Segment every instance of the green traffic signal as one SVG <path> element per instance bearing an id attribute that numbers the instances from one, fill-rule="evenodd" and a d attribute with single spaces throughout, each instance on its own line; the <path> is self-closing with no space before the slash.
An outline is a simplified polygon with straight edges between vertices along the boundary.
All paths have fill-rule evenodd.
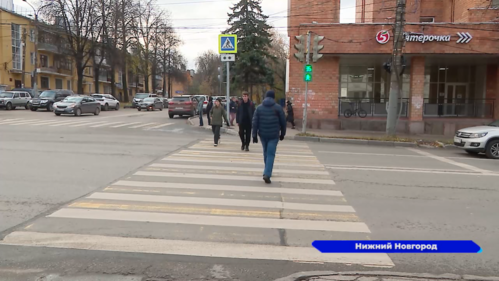
<path id="1" fill-rule="evenodd" d="M 313 71 L 312 65 L 308 64 L 306 66 L 305 64 L 304 70 L 305 74 L 304 72 L 304 81 L 307 82 L 311 82 L 312 80 L 312 69 Z"/>

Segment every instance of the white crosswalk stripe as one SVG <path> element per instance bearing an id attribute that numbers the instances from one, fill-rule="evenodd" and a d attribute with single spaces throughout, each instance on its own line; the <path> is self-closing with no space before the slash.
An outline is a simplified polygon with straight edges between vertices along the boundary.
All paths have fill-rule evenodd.
<path id="1" fill-rule="evenodd" d="M 37 246 L 72 249 L 177 255 L 187 256 L 271 260 L 350 264 L 384 267 L 395 266 L 387 254 L 322 254 L 311 246 L 312 240 L 337 239 L 369 239 L 370 228 L 357 216 L 353 207 L 348 204 L 325 168 L 314 155 L 306 143 L 285 143 L 279 145 L 271 184 L 265 184 L 262 179 L 263 164 L 260 145 L 253 145 L 250 152 L 241 151 L 237 138 L 224 136 L 224 141 L 216 148 L 210 147 L 211 139 L 204 140 L 147 166 L 99 191 L 93 193 L 33 222 L 28 228 L 10 233 L 0 243 L 8 245 Z M 102 126 L 112 128 L 134 127 L 154 129 L 166 127 L 171 124 L 143 123 L 115 124 Z"/>
<path id="2" fill-rule="evenodd" d="M 173 123 L 162 123 L 164 124 L 156 123 L 132 122 L 124 123 L 126 122 L 119 122 L 103 121 L 100 119 L 95 119 L 71 117 L 61 119 L 60 117 L 56 119 L 23 119 L 16 118 L 4 119 L 0 119 L 0 125 L 11 126 L 20 126 L 18 127 L 26 126 L 30 127 L 35 126 L 60 127 L 71 128 L 80 128 L 84 127 L 91 128 L 114 128 L 149 130 L 158 130 L 175 124 Z"/>

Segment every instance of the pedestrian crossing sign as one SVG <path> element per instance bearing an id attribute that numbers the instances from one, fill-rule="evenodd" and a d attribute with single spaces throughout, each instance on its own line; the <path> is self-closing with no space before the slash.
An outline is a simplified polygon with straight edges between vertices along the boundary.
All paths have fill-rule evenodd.
<path id="1" fill-rule="evenodd" d="M 220 34 L 218 44 L 219 42 L 219 53 L 222 54 L 232 53 L 233 54 L 237 53 L 237 35 L 229 34 Z"/>

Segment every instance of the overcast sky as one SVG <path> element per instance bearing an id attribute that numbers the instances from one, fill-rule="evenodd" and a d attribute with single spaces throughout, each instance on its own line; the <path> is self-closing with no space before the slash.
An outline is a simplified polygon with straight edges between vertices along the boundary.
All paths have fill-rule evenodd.
<path id="1" fill-rule="evenodd" d="M 210 49 L 217 52 L 218 48 L 218 35 L 222 31 L 227 28 L 227 14 L 232 6 L 240 0 L 157 0 L 159 6 L 170 12 L 170 17 L 177 32 L 181 38 L 184 44 L 179 48 L 188 61 L 188 68 L 195 69 L 195 58 L 205 51 Z M 269 16 L 268 23 L 273 26 L 283 34 L 286 35 L 287 18 L 288 0 L 261 0 L 264 14 Z M 355 0 L 341 0 L 341 22 L 353 22 L 355 15 Z M 29 9 L 21 0 L 14 0 L 15 5 L 25 7 Z"/>

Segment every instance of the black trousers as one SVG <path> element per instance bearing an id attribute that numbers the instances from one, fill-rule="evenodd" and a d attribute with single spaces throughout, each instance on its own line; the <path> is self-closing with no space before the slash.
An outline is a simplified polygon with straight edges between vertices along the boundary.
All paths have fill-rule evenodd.
<path id="1" fill-rule="evenodd" d="M 241 141 L 242 145 L 249 146 L 251 139 L 252 124 L 239 124 L 239 134 Z"/>
<path id="2" fill-rule="evenodd" d="M 207 111 L 207 115 L 208 125 L 211 125 L 211 118 L 209 112 L 210 111 Z"/>
<path id="3" fill-rule="evenodd" d="M 221 126 L 219 125 L 212 125 L 212 129 L 214 136 L 214 143 L 217 144 L 218 144 L 218 142 L 220 138 L 220 132 Z"/>

